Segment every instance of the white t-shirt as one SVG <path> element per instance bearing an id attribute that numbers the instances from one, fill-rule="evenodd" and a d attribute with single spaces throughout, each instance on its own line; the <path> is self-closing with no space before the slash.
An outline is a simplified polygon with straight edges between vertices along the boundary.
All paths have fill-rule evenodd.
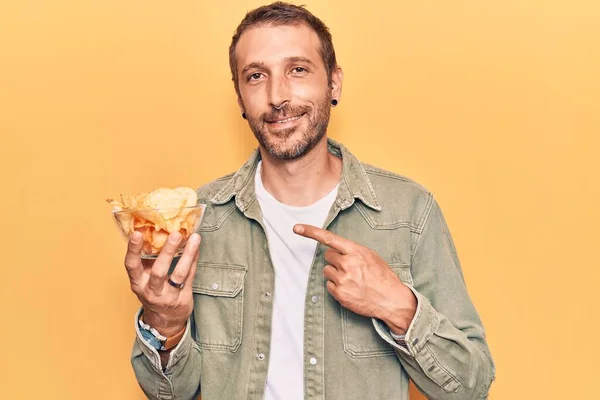
<path id="1" fill-rule="evenodd" d="M 272 331 L 269 364 L 265 393 L 265 400 L 303 400 L 303 358 L 304 308 L 308 276 L 318 242 L 298 235 L 293 232 L 293 225 L 300 223 L 323 227 L 330 209 L 337 195 L 338 185 L 323 198 L 311 205 L 304 207 L 293 207 L 281 203 L 265 190 L 261 178 L 261 162 L 259 162 L 255 178 L 256 195 L 260 205 L 275 274 L 275 285 L 273 301 Z"/>

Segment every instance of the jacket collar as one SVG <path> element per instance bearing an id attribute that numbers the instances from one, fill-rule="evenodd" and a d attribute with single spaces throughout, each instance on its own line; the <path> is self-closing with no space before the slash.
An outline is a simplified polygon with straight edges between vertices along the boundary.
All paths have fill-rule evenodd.
<path id="1" fill-rule="evenodd" d="M 342 174 L 336 202 L 341 209 L 345 209 L 349 207 L 358 199 L 367 206 L 380 212 L 381 207 L 377 199 L 375 192 L 363 166 L 342 144 L 328 138 L 328 149 L 330 153 L 342 158 L 343 162 Z M 217 205 L 228 203 L 234 196 L 237 207 L 243 212 L 246 211 L 256 198 L 255 191 L 254 178 L 261 153 L 256 149 L 244 164 L 229 180 L 222 189 L 212 197 L 211 202 Z"/>

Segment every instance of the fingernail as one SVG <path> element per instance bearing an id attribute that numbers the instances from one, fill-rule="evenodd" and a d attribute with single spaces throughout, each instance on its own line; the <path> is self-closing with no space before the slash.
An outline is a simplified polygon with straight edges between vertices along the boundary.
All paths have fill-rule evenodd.
<path id="1" fill-rule="evenodd" d="M 190 241 L 193 245 L 197 245 L 200 241 L 200 235 L 196 233 L 195 233 L 190 237 Z"/>
<path id="2" fill-rule="evenodd" d="M 131 241 L 133 244 L 137 244 L 140 243 L 141 239 L 142 236 L 140 232 L 136 231 L 134 231 L 131 235 Z"/>
<path id="3" fill-rule="evenodd" d="M 181 238 L 181 234 L 178 232 L 174 232 L 170 235 L 169 240 L 169 242 L 172 244 L 177 244 L 180 242 Z"/>
<path id="4" fill-rule="evenodd" d="M 304 227 L 301 225 L 298 225 L 294 226 L 294 232 L 300 234 L 302 234 L 304 230 Z"/>

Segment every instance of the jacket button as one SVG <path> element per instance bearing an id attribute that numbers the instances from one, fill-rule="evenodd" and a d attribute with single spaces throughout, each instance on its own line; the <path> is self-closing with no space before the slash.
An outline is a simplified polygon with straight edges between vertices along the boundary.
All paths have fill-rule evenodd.
<path id="1" fill-rule="evenodd" d="M 317 359 L 313 357 L 309 359 L 309 361 L 311 365 L 316 365 L 317 363 Z"/>
<path id="2" fill-rule="evenodd" d="M 265 296 L 266 298 L 270 298 L 271 296 L 271 292 L 267 292 L 269 291 L 265 292 Z"/>
<path id="3" fill-rule="evenodd" d="M 260 360 L 264 360 L 265 356 L 263 353 L 259 353 L 261 354 L 258 354 L 258 359 Z"/>
<path id="4" fill-rule="evenodd" d="M 318 303 L 319 299 L 319 297 L 315 295 L 316 296 L 312 296 L 311 300 L 314 304 Z"/>
<path id="5" fill-rule="evenodd" d="M 213 291 L 214 290 L 216 290 L 220 287 L 219 286 L 217 283 L 213 283 L 211 287 Z"/>

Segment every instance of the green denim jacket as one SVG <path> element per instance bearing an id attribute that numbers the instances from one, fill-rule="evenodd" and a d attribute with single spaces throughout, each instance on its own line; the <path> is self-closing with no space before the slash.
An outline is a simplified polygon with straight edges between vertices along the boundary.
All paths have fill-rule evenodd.
<path id="1" fill-rule="evenodd" d="M 409 377 L 429 399 L 485 399 L 496 371 L 485 338 L 484 328 L 468 294 L 455 248 L 439 207 L 432 195 L 417 184 L 401 176 L 361 163 L 342 145 L 329 139 L 329 151 L 343 159 L 343 170 L 337 197 L 326 220 L 325 229 L 375 250 L 417 297 L 418 308 L 406 336 L 406 347 L 393 340 L 386 325 L 378 320 L 357 315 L 341 306 L 327 291 L 323 274 L 325 246 L 319 244 L 310 270 L 305 303 L 304 348 L 304 398 L 318 400 L 408 399 Z M 138 326 L 132 354 L 132 365 L 139 384 L 150 399 L 196 399 L 201 392 L 203 400 L 263 399 L 268 367 L 274 283 L 274 273 L 259 205 L 255 198 L 254 176 L 260 155 L 257 150 L 238 171 L 204 186 L 198 190 L 200 202 L 208 204 L 200 231 L 203 237 L 197 271 L 193 285 L 194 309 L 183 339 L 171 354 L 166 369 L 161 365 L 158 353 L 140 338 Z"/>

